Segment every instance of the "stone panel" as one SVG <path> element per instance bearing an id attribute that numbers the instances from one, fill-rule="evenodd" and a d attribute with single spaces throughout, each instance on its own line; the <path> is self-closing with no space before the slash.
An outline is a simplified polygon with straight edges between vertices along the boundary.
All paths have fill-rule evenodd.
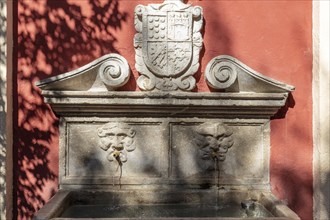
<path id="1" fill-rule="evenodd" d="M 166 142 L 161 140 L 166 140 L 162 123 L 157 121 L 144 122 L 142 121 L 120 121 L 112 119 L 96 121 L 82 121 L 77 120 L 71 121 L 67 118 L 66 125 L 66 132 L 62 137 L 67 144 L 60 147 L 63 155 L 67 155 L 66 159 L 62 165 L 62 170 L 65 175 L 61 182 L 69 184 L 85 183 L 92 184 L 109 184 L 118 183 L 118 179 L 122 177 L 122 183 L 132 183 L 131 180 L 135 180 L 141 184 L 145 178 L 158 178 L 166 176 L 167 170 L 166 162 L 167 148 Z M 110 122 L 115 122 L 119 124 L 123 124 L 133 129 L 136 133 L 133 139 L 134 151 L 127 152 L 127 159 L 120 167 L 117 161 L 109 161 L 108 156 L 110 151 L 105 151 L 102 147 L 101 139 L 98 135 L 98 129 Z M 155 156 L 154 152 L 157 152 L 157 156 Z M 65 159 L 62 156 L 61 160 Z"/>
<path id="2" fill-rule="evenodd" d="M 268 182 L 268 153 L 267 144 L 269 144 L 269 139 L 268 135 L 269 131 L 268 124 L 264 124 L 259 122 L 239 122 L 241 123 L 223 122 L 231 130 L 234 143 L 226 153 L 226 158 L 222 161 L 218 160 L 217 162 L 211 158 L 205 159 L 201 153 L 200 146 L 196 143 L 199 141 L 197 130 L 201 123 L 188 123 L 184 125 L 175 123 L 171 124 L 171 178 L 178 178 L 190 183 L 202 183 L 235 184 L 264 184 Z M 261 135 L 248 135 L 252 133 Z"/>
<path id="3" fill-rule="evenodd" d="M 98 185 L 127 185 L 161 184 L 165 187 L 171 185 L 200 185 L 196 187 L 210 186 L 214 184 L 255 187 L 268 188 L 269 181 L 268 177 L 269 149 L 264 146 L 269 146 L 269 125 L 266 119 L 234 119 L 228 120 L 193 118 L 152 118 L 132 118 L 128 119 L 120 118 L 85 118 L 69 117 L 62 120 L 60 129 L 66 131 L 61 133 L 60 153 L 61 179 L 62 188 L 70 187 L 81 184 L 87 187 L 94 187 Z M 113 123 L 135 133 L 129 138 L 131 142 L 122 148 L 114 148 L 110 146 L 120 146 L 117 141 L 115 145 L 105 144 L 112 142 L 103 140 L 99 133 L 106 125 L 112 129 Z M 212 151 L 213 148 L 204 143 L 214 143 L 210 139 L 213 127 L 217 129 L 213 136 L 215 137 L 219 147 Z M 119 161 L 111 156 L 115 153 L 121 154 L 122 150 L 124 154 Z M 213 153 L 217 155 L 217 162 L 212 158 Z M 259 135 L 250 135 L 251 132 Z M 209 153 L 210 157 L 204 157 Z"/>

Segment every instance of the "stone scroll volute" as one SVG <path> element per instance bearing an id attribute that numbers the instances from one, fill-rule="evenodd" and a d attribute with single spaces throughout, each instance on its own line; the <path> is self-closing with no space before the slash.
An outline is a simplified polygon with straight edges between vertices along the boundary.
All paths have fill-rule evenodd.
<path id="1" fill-rule="evenodd" d="M 138 86 L 143 90 L 151 91 L 155 90 L 162 91 L 190 91 L 195 87 L 196 81 L 193 76 L 197 71 L 199 67 L 199 56 L 203 41 L 201 31 L 203 24 L 203 17 L 202 8 L 198 6 L 194 7 L 181 1 L 166 0 L 161 4 L 151 4 L 147 6 L 139 5 L 135 8 L 135 28 L 137 32 L 134 39 L 134 43 L 136 55 L 136 68 L 141 75 L 138 79 Z"/>

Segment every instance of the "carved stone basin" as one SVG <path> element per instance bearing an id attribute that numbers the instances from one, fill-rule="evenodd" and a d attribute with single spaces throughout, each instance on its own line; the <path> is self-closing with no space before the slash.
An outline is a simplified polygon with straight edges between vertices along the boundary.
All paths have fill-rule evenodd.
<path id="1" fill-rule="evenodd" d="M 250 191 L 231 191 L 211 189 L 205 189 L 203 190 L 184 190 L 180 191 L 166 190 L 127 190 L 105 191 L 61 191 L 43 208 L 43 212 L 38 214 L 37 220 L 50 219 L 77 219 L 81 218 L 88 219 L 170 219 L 217 219 L 221 220 L 226 219 L 271 219 L 275 220 L 296 219 L 300 218 L 288 208 L 284 204 L 277 200 L 270 194 L 266 192 Z"/>

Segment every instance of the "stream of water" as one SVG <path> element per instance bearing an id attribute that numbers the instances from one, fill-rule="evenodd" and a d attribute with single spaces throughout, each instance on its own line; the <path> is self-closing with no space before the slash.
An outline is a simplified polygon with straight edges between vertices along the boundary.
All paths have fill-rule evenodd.
<path id="1" fill-rule="evenodd" d="M 215 187 L 214 187 L 216 192 L 215 193 L 215 207 L 217 211 L 220 207 L 219 206 L 219 195 L 220 179 L 220 175 L 219 162 L 217 158 L 215 156 L 214 161 L 214 181 Z"/>

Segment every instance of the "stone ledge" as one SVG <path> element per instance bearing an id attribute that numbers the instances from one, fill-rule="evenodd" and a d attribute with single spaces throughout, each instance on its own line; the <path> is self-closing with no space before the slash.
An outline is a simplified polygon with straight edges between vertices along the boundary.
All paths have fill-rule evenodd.
<path id="1" fill-rule="evenodd" d="M 91 112 L 103 114 L 120 116 L 121 115 L 128 116 L 130 115 L 135 117 L 143 113 L 143 117 L 150 116 L 161 116 L 172 117 L 176 116 L 183 117 L 202 117 L 249 117 L 266 118 L 270 117 L 276 113 L 278 109 L 285 105 L 289 93 L 174 93 L 159 93 L 137 92 L 87 92 L 65 91 L 61 92 L 53 91 L 43 91 L 43 95 L 47 103 L 51 104 L 53 108 L 59 115 L 76 114 L 82 115 Z"/>

